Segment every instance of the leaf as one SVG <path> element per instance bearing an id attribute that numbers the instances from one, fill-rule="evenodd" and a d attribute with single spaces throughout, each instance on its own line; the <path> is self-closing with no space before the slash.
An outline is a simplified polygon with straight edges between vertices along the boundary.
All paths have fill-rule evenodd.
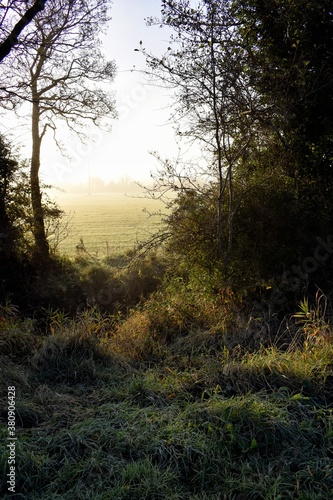
<path id="1" fill-rule="evenodd" d="M 307 397 L 300 393 L 296 393 L 298 394 L 294 394 L 290 399 L 294 401 L 310 400 L 309 399 L 309 397 Z"/>
<path id="2" fill-rule="evenodd" d="M 250 448 L 250 450 L 256 449 L 257 447 L 257 442 L 255 438 L 254 437 L 251 441 Z"/>

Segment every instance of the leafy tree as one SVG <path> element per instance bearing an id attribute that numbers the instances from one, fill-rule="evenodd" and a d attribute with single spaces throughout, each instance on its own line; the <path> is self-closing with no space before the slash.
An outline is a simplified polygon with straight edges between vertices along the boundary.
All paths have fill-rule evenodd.
<path id="1" fill-rule="evenodd" d="M 115 72 L 114 63 L 105 60 L 100 50 L 98 35 L 109 20 L 108 13 L 109 0 L 94 0 L 88 4 L 85 0 L 48 0 L 44 9 L 33 20 L 23 43 L 10 54 L 2 66 L 3 74 L 12 93 L 22 102 L 30 102 L 32 107 L 31 117 L 32 149 L 30 174 L 31 196 L 36 257 L 41 262 L 48 260 L 49 248 L 46 236 L 39 172 L 42 141 L 47 131 L 51 130 L 55 136 L 59 121 L 63 121 L 71 130 L 84 137 L 84 126 L 87 121 L 91 121 L 97 126 L 101 126 L 105 118 L 115 117 L 115 107 L 113 98 L 109 91 L 104 90 L 103 85 L 113 80 Z"/>
<path id="2" fill-rule="evenodd" d="M 27 173 L 23 163 L 22 165 L 17 156 L 12 153 L 12 146 L 5 140 L 3 136 L 0 136 L 0 259 L 3 261 L 27 249 L 28 241 L 25 237 L 31 228 L 30 192 Z"/>
<path id="3" fill-rule="evenodd" d="M 263 0 L 234 0 L 233 5 L 234 11 L 240 22 L 244 48 L 248 56 L 248 69 L 251 85 L 260 96 L 261 102 L 272 111 L 266 123 L 278 133 L 285 153 L 288 157 L 288 175 L 303 180 L 310 177 L 320 181 L 322 189 L 327 190 L 327 181 L 332 187 L 333 153 L 333 10 L 331 1 L 278 0 L 267 2 Z M 307 181 L 306 189 L 310 188 Z"/>
<path id="4" fill-rule="evenodd" d="M 219 255 L 230 277 L 248 271 L 260 280 L 278 275 L 297 258 L 311 254 L 316 235 L 326 234 L 332 220 L 330 204 L 333 184 L 332 171 L 333 63 L 332 2 L 305 2 L 301 0 L 246 0 L 222 1 L 202 0 L 194 5 L 188 0 L 164 0 L 162 4 L 162 20 L 150 20 L 150 24 L 160 24 L 174 29 L 167 52 L 163 57 L 155 57 L 144 50 L 152 75 L 165 85 L 175 90 L 175 117 L 180 136 L 202 143 L 205 162 L 186 166 L 165 161 L 162 170 L 155 175 L 155 186 L 162 195 L 169 186 L 182 192 L 173 205 L 173 213 L 167 220 L 173 246 L 178 252 L 185 251 L 201 262 L 213 260 L 211 228 L 216 223 L 215 241 Z"/>
<path id="5" fill-rule="evenodd" d="M 13 221 L 10 213 L 9 202 L 11 186 L 13 181 L 18 164 L 16 160 L 11 157 L 10 151 L 9 147 L 0 135 L 0 246 L 0 255 L 3 259 L 4 256 L 9 254 L 12 247 L 12 241 L 14 240 L 13 233 Z"/>

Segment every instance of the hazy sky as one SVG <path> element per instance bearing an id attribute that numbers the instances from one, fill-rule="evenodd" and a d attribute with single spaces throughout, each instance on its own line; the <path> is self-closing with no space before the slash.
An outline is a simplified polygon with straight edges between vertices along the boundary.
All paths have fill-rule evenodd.
<path id="1" fill-rule="evenodd" d="M 163 53 L 167 46 L 168 33 L 164 29 L 146 26 L 145 18 L 151 16 L 160 17 L 160 0 L 114 0 L 111 12 L 112 18 L 107 33 L 103 38 L 105 50 L 108 59 L 114 59 L 118 68 L 117 76 L 112 88 L 116 92 L 115 96 L 119 118 L 114 121 L 113 130 L 111 134 L 91 129 L 93 140 L 87 147 L 82 145 L 77 138 L 70 139 L 68 131 L 64 128 L 62 132 L 63 140 L 72 159 L 65 158 L 58 153 L 51 136 L 46 136 L 42 149 L 42 165 L 41 172 L 43 180 L 48 183 L 58 184 L 62 183 L 87 182 L 89 169 L 91 176 L 99 176 L 106 181 L 129 176 L 135 180 L 148 179 L 151 171 L 156 167 L 156 161 L 148 152 L 154 150 L 169 158 L 176 155 L 177 150 L 172 127 L 166 124 L 170 115 L 170 97 L 164 89 L 149 86 L 146 77 L 133 69 L 139 70 L 145 68 L 145 60 L 141 53 L 134 50 L 142 39 L 143 46 L 154 53 Z M 14 125 L 7 120 L 7 130 L 12 130 L 22 143 L 29 143 L 30 132 L 16 121 Z M 21 152 L 29 158 L 30 146 Z M 2 130 L 4 124 L 1 119 Z"/>

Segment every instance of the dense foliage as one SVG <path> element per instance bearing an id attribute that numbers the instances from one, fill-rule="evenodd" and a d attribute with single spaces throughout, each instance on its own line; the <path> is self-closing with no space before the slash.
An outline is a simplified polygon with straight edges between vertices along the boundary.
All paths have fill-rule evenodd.
<path id="1" fill-rule="evenodd" d="M 324 239 L 330 234 L 332 223 L 331 199 L 333 194 L 332 171 L 333 34 L 332 9 L 329 2 L 277 1 L 269 3 L 255 0 L 226 2 L 200 1 L 195 9 L 189 1 L 162 1 L 162 16 L 160 20 L 150 19 L 150 23 L 170 27 L 174 30 L 167 53 L 160 59 L 143 49 L 151 73 L 163 85 L 176 87 L 174 111 L 180 136 L 202 145 L 202 157 L 206 161 L 186 166 L 167 159 L 155 178 L 155 190 L 164 193 L 168 188 L 179 193 L 172 205 L 174 210 L 167 222 L 171 231 L 171 247 L 187 259 L 201 262 L 203 268 L 221 267 L 224 282 L 236 287 L 242 281 L 248 288 L 275 281 L 297 261 L 311 257 L 317 245 L 317 237 Z M 327 260 L 320 265 L 319 274 L 326 274 L 328 286 L 331 265 Z M 309 272 L 303 281 L 324 283 L 317 274 Z"/>

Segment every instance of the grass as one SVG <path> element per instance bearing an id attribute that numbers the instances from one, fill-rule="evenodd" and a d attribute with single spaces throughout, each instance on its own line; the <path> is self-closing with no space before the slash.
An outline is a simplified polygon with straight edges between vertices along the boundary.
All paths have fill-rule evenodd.
<path id="1" fill-rule="evenodd" d="M 0 337 L 2 351 L 1 374 L 1 400 L 6 402 L 6 386 L 15 385 L 17 389 L 17 492 L 25 499 L 122 499 L 126 500 L 189 499 L 329 499 L 333 486 L 333 371 L 333 345 L 328 342 L 311 342 L 306 339 L 281 350 L 276 343 L 257 349 L 245 340 L 241 349 L 229 341 L 231 322 L 225 324 L 224 331 L 210 331 L 207 317 L 194 332 L 192 323 L 175 335 L 162 335 L 161 317 L 156 318 L 154 297 L 149 311 L 149 302 L 125 318 L 115 321 L 114 317 L 98 315 L 95 310 L 82 312 L 74 318 L 55 315 L 49 335 L 39 336 L 37 323 L 3 314 Z M 2 474 L 0 493 L 6 499 L 5 475 L 7 454 L 3 448 L 0 460 Z M 148 335 L 147 320 L 151 329 L 158 323 L 160 335 Z M 1 403 L 1 416 L 5 424 L 7 405 Z M 5 443 L 7 432 L 5 425 L 1 429 L 1 438 Z M 173 319 L 176 313 L 171 307 L 169 313 Z M 203 306 L 211 312 L 211 303 Z M 140 334 L 146 340 L 140 346 Z M 162 305 L 161 314 L 167 314 Z M 22 338 L 16 343 L 20 331 Z"/>
<path id="2" fill-rule="evenodd" d="M 75 256 L 77 246 L 82 238 L 86 249 L 91 255 L 98 257 L 111 257 L 125 252 L 132 249 L 137 242 L 148 239 L 149 235 L 158 229 L 160 222 L 159 217 L 149 217 L 148 212 L 156 212 L 164 208 L 163 204 L 157 200 L 145 199 L 122 195 L 118 193 L 114 193 L 106 195 L 58 195 L 57 199 L 60 207 L 69 215 L 69 235 L 60 243 L 58 248 L 60 252 L 71 257 Z"/>

